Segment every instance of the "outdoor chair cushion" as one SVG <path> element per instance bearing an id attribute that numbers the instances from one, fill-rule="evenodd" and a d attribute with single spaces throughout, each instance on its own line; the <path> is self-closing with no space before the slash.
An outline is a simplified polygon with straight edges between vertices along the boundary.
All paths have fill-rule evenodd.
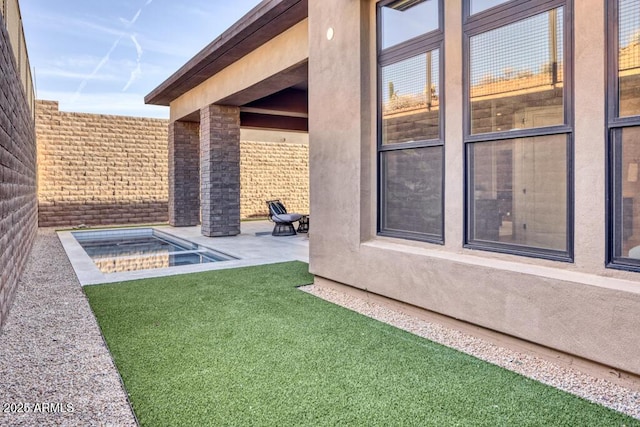
<path id="1" fill-rule="evenodd" d="M 301 219 L 303 215 L 296 213 L 286 214 L 288 213 L 285 213 L 281 214 L 276 214 L 272 215 L 273 222 L 288 223 L 297 221 Z"/>

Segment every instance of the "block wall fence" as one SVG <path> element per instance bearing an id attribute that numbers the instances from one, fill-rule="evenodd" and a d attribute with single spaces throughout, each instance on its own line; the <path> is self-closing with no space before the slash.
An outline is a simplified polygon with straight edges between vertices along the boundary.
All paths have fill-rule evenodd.
<path id="1" fill-rule="evenodd" d="M 167 219 L 167 191 L 166 120 L 65 112 L 59 111 L 58 102 L 37 100 L 36 105 L 36 130 L 38 146 L 38 183 L 39 227 L 125 224 L 163 222 Z"/>
<path id="2" fill-rule="evenodd" d="M 14 53 L 4 16 L 0 13 L 0 331 L 4 324 L 15 294 L 19 280 L 34 241 L 37 229 L 36 160 L 36 144 L 33 117 L 28 96 L 25 91 Z"/>
<path id="3" fill-rule="evenodd" d="M 61 112 L 56 101 L 36 101 L 36 131 L 38 143 L 38 183 L 39 227 L 60 227 L 84 225 L 117 225 L 166 222 L 168 218 L 168 121 L 159 119 Z M 241 218 L 263 217 L 267 215 L 265 200 L 279 197 L 291 211 L 308 212 L 309 200 L 308 144 L 242 141 L 240 149 L 241 189 Z M 199 182 L 193 182 L 194 187 L 199 188 Z"/>

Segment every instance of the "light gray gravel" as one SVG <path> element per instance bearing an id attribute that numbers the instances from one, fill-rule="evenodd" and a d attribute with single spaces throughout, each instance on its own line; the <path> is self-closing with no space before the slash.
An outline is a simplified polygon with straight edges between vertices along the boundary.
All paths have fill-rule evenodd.
<path id="1" fill-rule="evenodd" d="M 135 426 L 136 422 L 116 369 L 102 338 L 98 325 L 56 234 L 51 229 L 40 229 L 17 291 L 14 303 L 0 337 L 0 426 Z"/>
<path id="2" fill-rule="evenodd" d="M 472 336 L 463 332 L 417 318 L 378 303 L 330 288 L 311 285 L 299 289 L 321 298 L 430 340 L 458 350 L 536 380 L 640 419 L 640 393 L 603 379 L 594 377 L 574 369 L 558 365 L 542 358 L 504 348 L 477 337 Z"/>

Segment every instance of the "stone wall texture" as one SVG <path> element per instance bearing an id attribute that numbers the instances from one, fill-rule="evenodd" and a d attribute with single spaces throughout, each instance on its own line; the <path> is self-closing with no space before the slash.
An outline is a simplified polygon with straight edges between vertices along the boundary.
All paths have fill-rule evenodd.
<path id="1" fill-rule="evenodd" d="M 240 160 L 241 180 L 241 218 L 265 217 L 268 213 L 266 200 L 280 199 L 284 204 L 289 212 L 309 214 L 309 146 L 305 143 L 288 143 L 260 142 L 242 141 L 240 148 L 241 156 Z"/>
<path id="2" fill-rule="evenodd" d="M 209 237 L 232 236 L 240 233 L 240 113 L 239 107 L 210 105 L 200 110 L 200 138 L 201 226 L 202 234 Z"/>
<path id="3" fill-rule="evenodd" d="M 36 162 L 36 145 L 33 118 L 16 65 L 4 19 L 0 13 L 0 331 L 13 301 L 17 285 L 33 243 L 37 229 Z"/>
<path id="4" fill-rule="evenodd" d="M 117 225 L 126 224 L 168 222 L 169 195 L 168 120 L 61 112 L 56 101 L 36 101 L 36 130 L 38 141 L 38 193 L 40 226 Z M 309 183 L 308 144 L 242 141 L 240 147 L 241 218 L 267 217 L 266 200 L 281 199 L 291 212 L 309 213 Z M 199 182 L 193 182 L 194 190 L 199 193 Z"/>
<path id="5" fill-rule="evenodd" d="M 200 190 L 198 186 L 193 184 L 200 182 L 200 160 L 199 156 L 200 146 L 199 123 L 193 122 L 176 121 L 169 124 L 169 142 L 168 146 L 169 160 L 169 174 L 168 178 L 169 192 L 168 196 L 169 214 L 169 225 L 178 227 L 199 225 L 200 221 Z"/>
<path id="6" fill-rule="evenodd" d="M 36 127 L 39 163 L 38 180 L 39 226 L 66 226 L 147 223 L 166 222 L 168 217 L 167 194 L 168 167 L 167 158 L 167 121 L 158 119 L 62 112 L 58 108 L 58 103 L 53 101 L 36 101 Z"/>

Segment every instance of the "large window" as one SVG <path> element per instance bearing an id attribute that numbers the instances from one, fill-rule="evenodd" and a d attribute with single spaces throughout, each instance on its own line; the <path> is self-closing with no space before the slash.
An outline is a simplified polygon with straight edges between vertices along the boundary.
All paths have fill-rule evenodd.
<path id="1" fill-rule="evenodd" d="M 443 243 L 443 174 L 444 150 L 442 133 L 443 113 L 443 103 L 441 77 L 442 61 L 442 0 L 397 0 L 379 2 L 378 7 L 378 40 L 379 88 L 378 92 L 379 130 L 378 152 L 379 174 L 379 200 L 378 233 L 383 235 Z"/>
<path id="2" fill-rule="evenodd" d="M 610 161 L 610 200 L 608 261 L 610 266 L 640 271 L 640 99 L 640 0 L 616 0 L 609 3 L 610 30 L 609 35 L 609 104 L 608 114 Z"/>
<path id="3" fill-rule="evenodd" d="M 572 140 L 570 65 L 570 22 L 564 10 L 571 7 L 570 1 L 484 1 L 468 0 L 465 27 L 466 76 L 465 81 L 466 100 L 465 131 L 467 188 L 466 205 L 466 247 L 570 261 L 572 256 L 571 164 Z M 475 13 L 493 6 L 500 8 L 500 13 Z"/>

